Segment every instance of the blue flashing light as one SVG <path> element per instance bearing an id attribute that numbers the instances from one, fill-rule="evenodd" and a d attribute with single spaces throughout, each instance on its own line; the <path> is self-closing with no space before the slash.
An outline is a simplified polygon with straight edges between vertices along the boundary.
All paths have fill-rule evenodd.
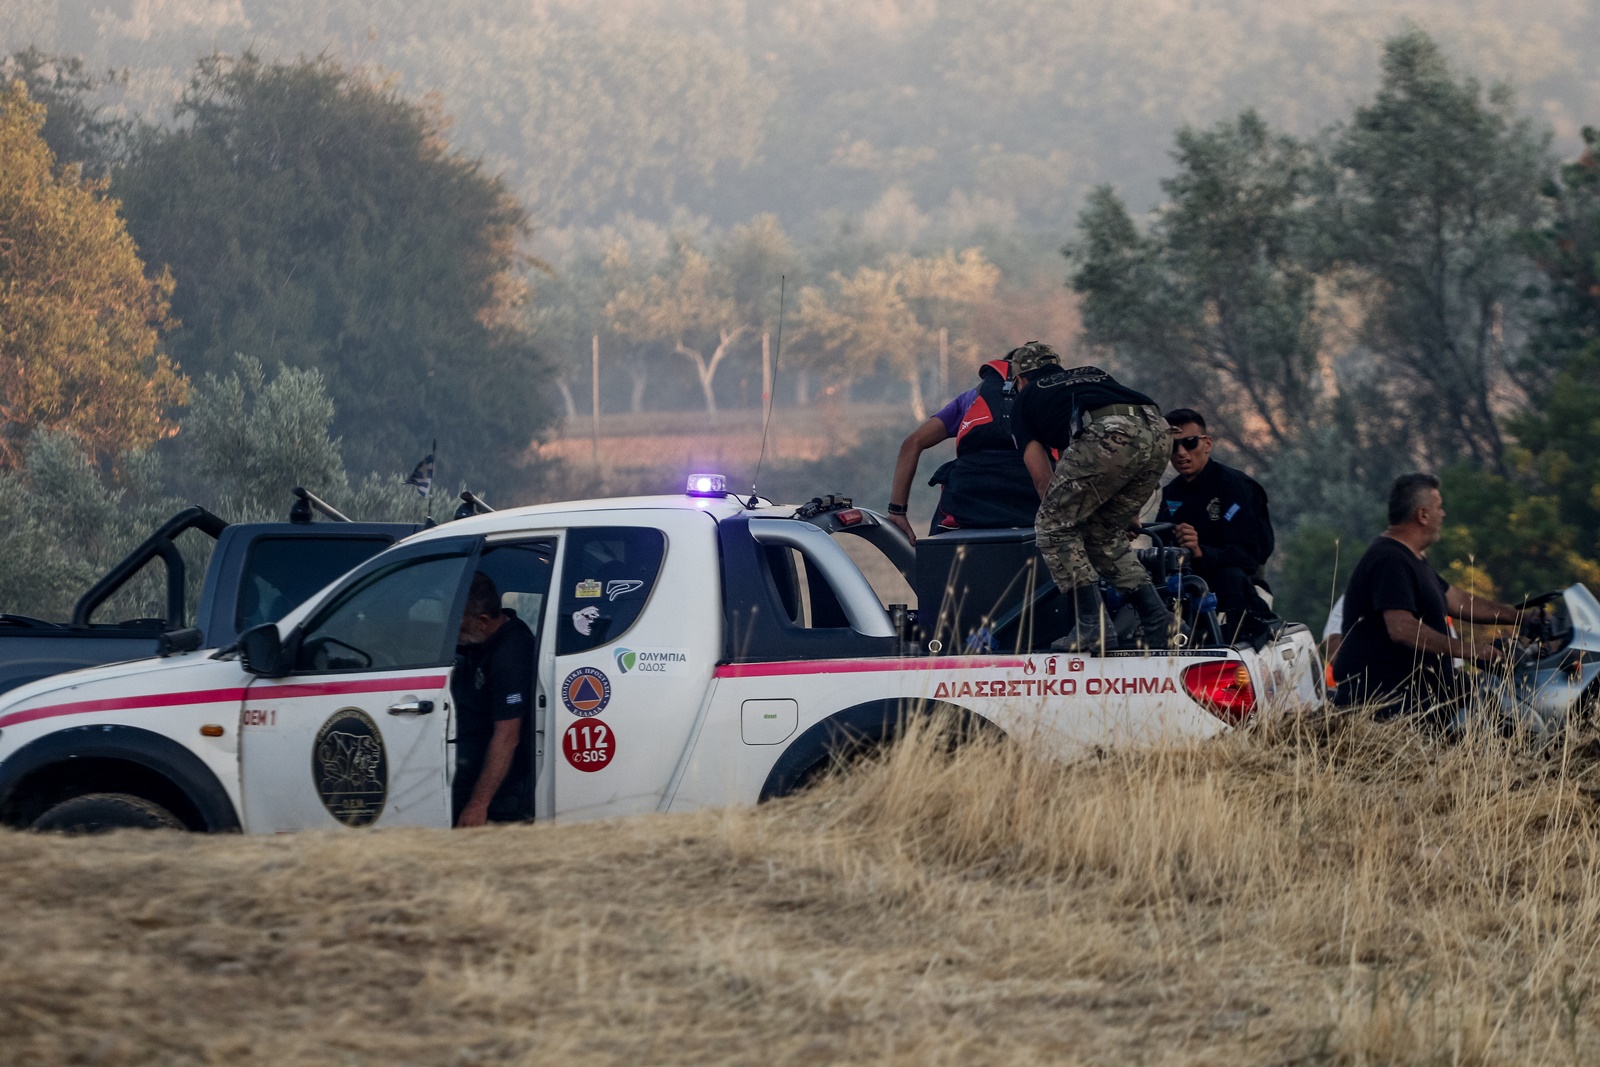
<path id="1" fill-rule="evenodd" d="M 686 490 L 687 495 L 697 497 L 727 497 L 726 478 L 720 474 L 698 473 L 689 477 Z"/>

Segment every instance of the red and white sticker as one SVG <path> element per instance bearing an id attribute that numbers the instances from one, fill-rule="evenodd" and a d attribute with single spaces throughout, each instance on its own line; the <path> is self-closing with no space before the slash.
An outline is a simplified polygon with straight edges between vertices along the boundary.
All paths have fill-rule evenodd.
<path id="1" fill-rule="evenodd" d="M 614 736 L 609 726 L 596 718 L 586 718 L 571 724 L 564 733 L 562 750 L 568 762 L 579 771 L 592 772 L 604 769 L 615 755 L 616 745 Z"/>

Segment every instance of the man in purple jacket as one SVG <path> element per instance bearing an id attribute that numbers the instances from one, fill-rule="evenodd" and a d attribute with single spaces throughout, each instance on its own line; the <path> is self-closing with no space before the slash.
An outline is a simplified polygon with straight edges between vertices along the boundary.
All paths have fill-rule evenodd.
<path id="1" fill-rule="evenodd" d="M 1008 378 L 1009 364 L 1002 358 L 982 365 L 979 385 L 957 396 L 906 437 L 899 449 L 887 512 L 889 518 L 914 544 L 917 539 L 906 515 L 908 497 L 921 453 L 952 437 L 957 440 L 956 458 L 938 468 L 929 483 L 943 488 L 929 533 L 968 528 L 1032 527 L 1040 500 L 1010 428 L 1010 413 L 1016 394 Z"/>

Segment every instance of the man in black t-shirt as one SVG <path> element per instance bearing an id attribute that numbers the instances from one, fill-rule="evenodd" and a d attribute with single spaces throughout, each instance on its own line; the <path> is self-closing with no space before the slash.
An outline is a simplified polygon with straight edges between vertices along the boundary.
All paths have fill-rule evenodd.
<path id="1" fill-rule="evenodd" d="M 1130 598 L 1139 614 L 1146 647 L 1169 648 L 1175 627 L 1173 618 L 1129 545 L 1127 532 L 1158 484 L 1170 451 L 1170 431 L 1152 399 L 1119 383 L 1095 366 L 1063 369 L 1053 348 L 1033 341 L 1009 355 L 1021 391 L 1013 409 L 1013 426 L 1027 466 L 1042 499 L 1035 521 L 1036 543 L 1060 591 L 1073 596 L 1076 624 L 1071 632 L 1050 645 L 1055 651 L 1098 651 L 1118 648 L 1116 632 L 1106 624 L 1098 582 L 1102 578 Z M 1061 458 L 1052 471 L 1049 451 L 1058 450 Z"/>
<path id="2" fill-rule="evenodd" d="M 1416 472 L 1396 480 L 1389 496 L 1389 527 L 1371 543 L 1352 573 L 1344 597 L 1344 637 L 1332 665 L 1340 705 L 1378 704 L 1377 719 L 1386 720 L 1403 714 L 1418 716 L 1427 726 L 1450 728 L 1464 697 L 1453 664 L 1455 657 L 1491 663 L 1502 655 L 1491 643 L 1450 637 L 1447 615 L 1466 623 L 1508 624 L 1516 622 L 1519 612 L 1512 606 L 1478 598 L 1450 585 L 1427 563 L 1423 552 L 1439 539 L 1445 514 L 1437 477 Z"/>
<path id="3" fill-rule="evenodd" d="M 452 788 L 456 827 L 482 826 L 489 821 L 519 821 L 532 817 L 532 782 L 528 746 L 535 641 L 530 628 L 510 610 L 501 608 L 500 595 L 492 579 L 480 572 L 474 575 L 463 614 L 458 642 L 460 658 L 451 683 L 456 713 L 456 770 Z"/>

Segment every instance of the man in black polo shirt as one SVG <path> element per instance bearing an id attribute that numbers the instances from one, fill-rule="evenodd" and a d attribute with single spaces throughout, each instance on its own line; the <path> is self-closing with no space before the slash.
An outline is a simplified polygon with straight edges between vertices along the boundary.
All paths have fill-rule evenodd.
<path id="1" fill-rule="evenodd" d="M 1176 542 L 1190 552 L 1192 569 L 1206 581 L 1226 618 L 1229 633 L 1251 636 L 1275 618 L 1254 584 L 1276 544 L 1265 490 L 1246 474 L 1211 458 L 1212 443 L 1203 415 L 1192 409 L 1178 407 L 1165 416 L 1173 435 L 1171 461 L 1178 475 L 1163 489 L 1163 519 L 1176 524 Z"/>
<path id="2" fill-rule="evenodd" d="M 1013 410 L 1013 425 L 1027 465 L 1042 499 L 1035 522 L 1036 543 L 1060 591 L 1073 597 L 1076 622 L 1073 631 L 1050 645 L 1055 651 L 1100 651 L 1119 647 L 1114 629 L 1106 624 L 1098 581 L 1102 578 L 1130 597 L 1140 617 L 1146 647 L 1169 648 L 1175 622 L 1128 543 L 1127 531 L 1158 484 L 1170 451 L 1170 433 L 1160 411 L 1148 397 L 1119 383 L 1095 366 L 1063 369 L 1053 348 L 1040 342 L 1029 342 L 1008 356 L 1021 391 Z M 1060 460 L 1052 471 L 1049 450 L 1059 450 Z"/>
<path id="3" fill-rule="evenodd" d="M 1491 643 L 1449 636 L 1447 615 L 1465 623 L 1508 624 L 1516 622 L 1519 612 L 1512 606 L 1477 598 L 1446 583 L 1425 560 L 1424 551 L 1438 541 L 1445 514 L 1437 476 L 1415 472 L 1395 480 L 1388 502 L 1389 527 L 1371 543 L 1352 573 L 1345 592 L 1344 637 L 1332 666 L 1340 705 L 1377 704 L 1379 721 L 1406 714 L 1435 729 L 1451 727 L 1464 697 L 1453 663 L 1455 657 L 1493 663 L 1502 655 Z"/>
<path id="4" fill-rule="evenodd" d="M 501 608 L 500 595 L 492 579 L 480 572 L 473 576 L 458 637 L 460 660 L 450 683 L 456 711 L 456 771 L 452 786 L 457 827 L 481 826 L 490 821 L 520 821 L 532 816 L 532 782 L 528 746 L 535 640 L 529 627 L 510 610 Z"/>

